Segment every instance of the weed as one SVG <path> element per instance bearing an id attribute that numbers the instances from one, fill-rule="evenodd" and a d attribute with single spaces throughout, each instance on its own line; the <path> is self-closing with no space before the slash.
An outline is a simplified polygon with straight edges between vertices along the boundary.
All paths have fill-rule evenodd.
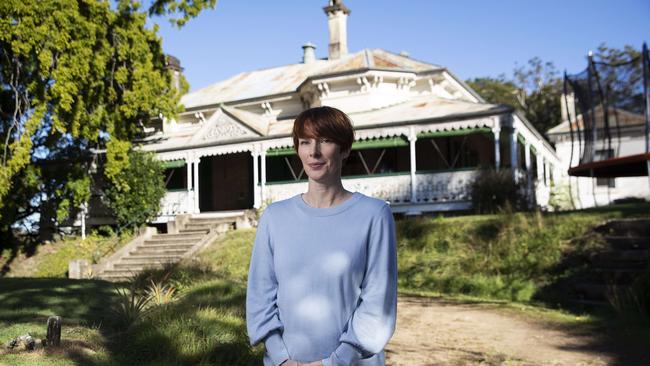
<path id="1" fill-rule="evenodd" d="M 160 282 L 156 282 L 151 280 L 146 292 L 149 302 L 155 305 L 163 305 L 168 304 L 173 301 L 175 296 L 176 290 L 173 286 Z"/>
<path id="2" fill-rule="evenodd" d="M 118 287 L 116 285 L 117 300 L 111 309 L 116 317 L 118 327 L 127 329 L 143 319 L 149 312 L 148 306 L 151 301 L 149 297 L 139 293 L 133 286 L 129 287 Z"/>

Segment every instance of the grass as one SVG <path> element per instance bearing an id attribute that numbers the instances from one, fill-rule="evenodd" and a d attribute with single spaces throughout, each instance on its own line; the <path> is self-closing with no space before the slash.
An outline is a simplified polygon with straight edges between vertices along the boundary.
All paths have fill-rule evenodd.
<path id="1" fill-rule="evenodd" d="M 63 278 L 67 277 L 68 265 L 71 260 L 85 259 L 91 263 L 97 263 L 102 257 L 110 254 L 119 249 L 133 238 L 133 234 L 125 231 L 122 235 L 103 236 L 93 232 L 83 240 L 78 237 L 66 237 L 60 240 L 38 246 L 32 254 L 21 253 L 18 248 L 6 248 L 0 251 L 0 267 L 4 267 L 7 277 L 30 277 Z"/>
<path id="2" fill-rule="evenodd" d="M 602 208 L 577 212 L 545 214 L 539 213 L 505 213 L 498 215 L 467 216 L 448 218 L 419 218 L 399 221 L 397 225 L 398 247 L 399 288 L 403 290 L 428 291 L 446 294 L 464 294 L 483 298 L 516 301 L 529 301 L 546 294 L 551 301 L 552 293 L 542 291 L 561 278 L 569 276 L 579 268 L 567 264 L 567 259 L 586 255 L 604 244 L 602 237 L 590 231 L 594 226 L 608 219 L 627 217 L 650 216 L 650 205 L 623 205 L 610 207 L 608 211 Z"/>
<path id="3" fill-rule="evenodd" d="M 153 281 L 174 289 L 174 300 L 159 305 L 149 304 L 145 316 L 136 316 L 133 324 L 124 324 L 114 311 L 121 299 L 119 293 L 126 289 L 103 281 L 29 278 L 0 278 L 0 342 L 4 343 L 19 335 L 29 332 L 37 339 L 45 338 L 47 316 L 60 315 L 64 320 L 62 336 L 64 346 L 56 351 L 46 348 L 32 352 L 0 350 L 0 365 L 54 365 L 58 366 L 79 365 L 257 365 L 262 363 L 263 347 L 250 348 L 245 325 L 245 284 L 249 255 L 256 230 L 241 230 L 229 233 L 215 242 L 194 261 L 156 271 L 145 272 L 133 282 L 135 292 L 142 295 Z"/>
<path id="4" fill-rule="evenodd" d="M 62 278 L 0 278 L 0 342 L 4 343 L 16 336 L 30 332 L 37 338 L 45 338 L 47 316 L 58 315 L 63 317 L 63 347 L 57 350 L 41 349 L 33 352 L 0 350 L 0 365 L 223 365 L 261 365 L 263 347 L 249 347 L 245 324 L 245 296 L 247 272 L 255 229 L 228 232 L 190 262 L 141 275 L 132 283 L 136 296 L 146 296 L 151 283 L 173 289 L 173 297 L 157 305 L 150 301 L 146 311 L 134 317 L 134 323 L 125 324 L 116 318 L 114 310 L 121 297 L 112 284 L 97 280 L 70 280 Z M 534 301 L 534 294 L 559 275 L 555 267 L 569 251 L 586 250 L 598 245 L 591 240 L 577 240 L 604 219 L 645 215 L 650 211 L 633 206 L 555 214 L 519 214 L 411 219 L 398 221 L 399 289 L 401 295 L 436 297 L 474 303 L 501 309 L 512 314 L 567 326 L 599 331 L 605 328 L 598 318 L 544 308 Z M 31 274 L 44 273 L 40 266 L 55 268 L 59 261 L 37 260 Z M 78 249 L 62 249 L 67 246 L 80 246 L 71 240 L 59 248 L 61 258 Z M 614 330 L 643 337 L 650 335 L 626 329 Z M 61 276 L 60 267 L 51 275 Z"/>
<path id="5" fill-rule="evenodd" d="M 103 344 L 104 337 L 101 330 L 109 325 L 111 320 L 106 311 L 106 307 L 114 298 L 113 285 L 102 281 L 58 279 L 20 278 L 5 278 L 0 280 L 0 340 L 3 344 L 17 336 L 29 333 L 37 339 L 45 338 L 47 317 L 54 315 L 62 316 L 62 347 L 58 350 L 38 348 L 35 352 L 11 351 L 0 349 L 0 365 L 53 365 L 57 366 L 78 365 L 77 361 L 82 357 L 93 361 L 102 362 L 108 359 Z"/>

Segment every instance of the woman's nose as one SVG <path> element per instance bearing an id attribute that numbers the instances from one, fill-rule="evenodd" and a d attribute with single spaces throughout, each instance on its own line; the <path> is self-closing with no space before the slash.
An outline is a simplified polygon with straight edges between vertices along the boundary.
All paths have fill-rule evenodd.
<path id="1" fill-rule="evenodd" d="M 319 141 L 315 141 L 311 146 L 310 156 L 319 156 L 320 154 L 320 143 Z"/>

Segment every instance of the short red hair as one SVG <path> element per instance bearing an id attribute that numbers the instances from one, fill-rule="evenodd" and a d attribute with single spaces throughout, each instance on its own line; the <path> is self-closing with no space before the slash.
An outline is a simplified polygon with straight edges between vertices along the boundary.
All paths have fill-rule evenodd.
<path id="1" fill-rule="evenodd" d="M 343 112 L 336 108 L 325 106 L 308 109 L 304 111 L 297 116 L 294 122 L 292 133 L 294 148 L 297 152 L 299 138 L 327 138 L 332 140 L 339 146 L 341 151 L 350 151 L 354 138 L 354 130 L 350 118 Z"/>

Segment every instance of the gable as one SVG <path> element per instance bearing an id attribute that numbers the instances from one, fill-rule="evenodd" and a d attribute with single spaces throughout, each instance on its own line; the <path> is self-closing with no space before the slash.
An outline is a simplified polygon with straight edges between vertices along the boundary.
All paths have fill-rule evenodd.
<path id="1" fill-rule="evenodd" d="M 190 144 L 195 144 L 222 141 L 228 141 L 261 136 L 226 114 L 220 109 L 206 121 L 202 123 L 205 125 L 194 135 L 190 141 Z"/>

